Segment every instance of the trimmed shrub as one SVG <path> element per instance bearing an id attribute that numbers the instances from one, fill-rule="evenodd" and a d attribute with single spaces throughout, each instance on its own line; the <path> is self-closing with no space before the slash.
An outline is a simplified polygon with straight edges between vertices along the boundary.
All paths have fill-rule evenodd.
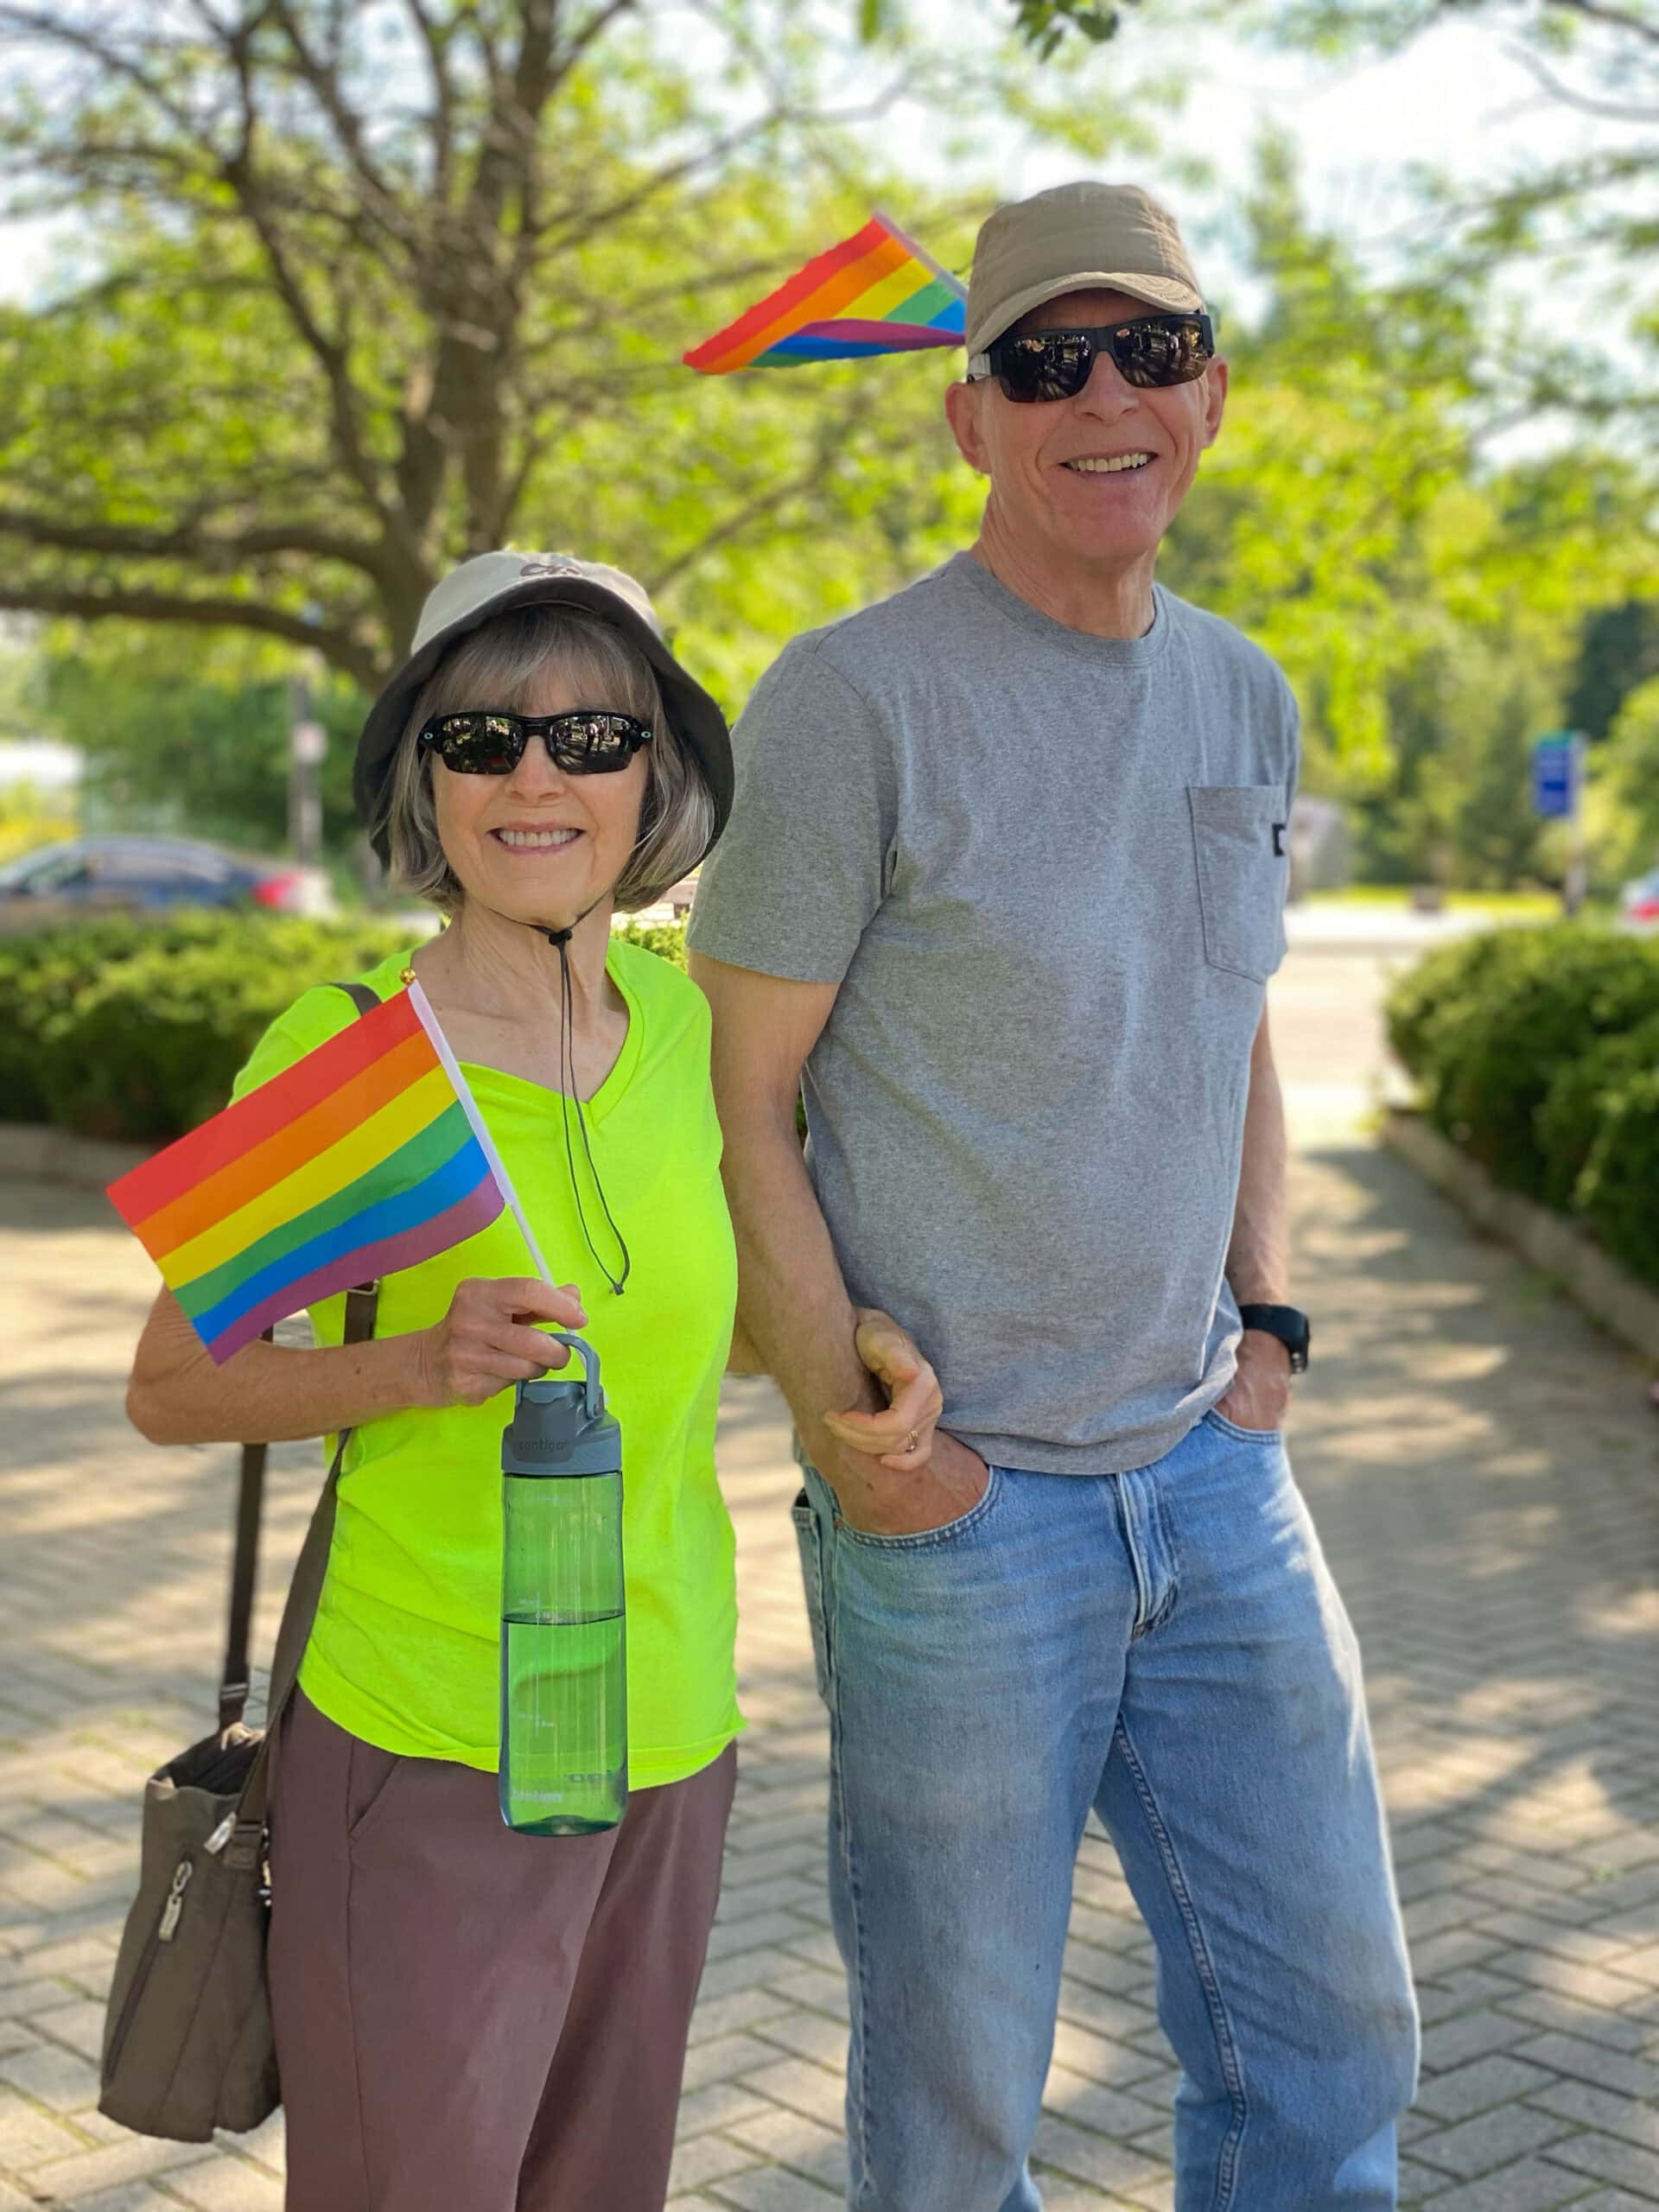
<path id="1" fill-rule="evenodd" d="M 1462 938 L 1425 954 L 1392 985 L 1385 1004 L 1385 1021 L 1390 1046 L 1404 1067 L 1426 1088 L 1431 1088 L 1441 1058 L 1443 1034 L 1455 1029 L 1461 1014 L 1490 988 L 1504 960 L 1507 938 L 1514 932 L 1495 929 Z"/>
<path id="2" fill-rule="evenodd" d="M 1536 1127 L 1542 1159 L 1544 1202 L 1565 1211 L 1579 1205 L 1581 1183 L 1614 1098 L 1630 1077 L 1659 1067 L 1659 1016 L 1653 1016 L 1625 1032 L 1605 1038 L 1587 1052 L 1558 1067 L 1537 1116 Z M 1655 1216 L 1654 1234 L 1659 1239 L 1659 1216 Z"/>
<path id="3" fill-rule="evenodd" d="M 1601 1121 L 1577 1192 L 1578 1205 L 1605 1249 L 1647 1281 L 1659 1286 L 1659 1068 L 1650 1059 L 1647 1066 L 1631 1072 L 1603 1094 Z"/>
<path id="4" fill-rule="evenodd" d="M 235 1074 L 266 1026 L 307 988 L 354 976 L 407 941 L 402 927 L 382 920 L 324 923 L 295 918 L 200 915 L 156 925 L 113 922 L 54 931 L 7 945 L 0 960 L 0 1035 L 6 1039 L 0 1062 L 8 1119 L 40 1119 L 91 1136 L 160 1143 L 178 1135 L 225 1103 Z"/>
<path id="5" fill-rule="evenodd" d="M 174 950 L 219 938 L 225 927 L 223 916 L 197 911 L 159 916 L 149 921 L 111 916 L 0 939 L 0 1121 L 37 1122 L 47 1119 L 47 1102 L 41 1086 L 41 1036 L 48 1020 L 67 1012 L 81 992 L 115 966 L 142 950 Z"/>
<path id="6" fill-rule="evenodd" d="M 1499 1182 L 1537 1198 L 1544 1196 L 1547 1176 L 1536 1118 L 1559 1071 L 1609 1036 L 1629 1031 L 1659 1011 L 1659 947 L 1609 931 L 1573 924 L 1503 931 L 1437 953 L 1427 978 L 1416 972 L 1397 988 L 1389 1009 L 1390 1036 L 1422 1087 L 1427 1111 L 1435 1124 L 1469 1150 Z"/>
<path id="7" fill-rule="evenodd" d="M 188 912 L 154 919 L 109 918 L 0 942 L 0 1119 L 46 1121 L 86 1135 L 160 1144 L 190 1128 L 226 1103 L 234 1076 L 269 1023 L 308 987 L 350 978 L 409 942 L 404 926 L 379 918 L 322 922 L 282 916 Z M 620 934 L 682 969 L 686 965 L 683 925 L 630 924 Z"/>
<path id="8" fill-rule="evenodd" d="M 686 969 L 686 927 L 683 923 L 647 924 L 631 919 L 614 933 L 626 941 L 642 947 L 683 970 Z"/>

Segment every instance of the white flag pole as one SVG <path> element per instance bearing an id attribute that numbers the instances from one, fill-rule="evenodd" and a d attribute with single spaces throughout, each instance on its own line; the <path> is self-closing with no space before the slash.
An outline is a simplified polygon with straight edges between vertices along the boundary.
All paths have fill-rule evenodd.
<path id="1" fill-rule="evenodd" d="M 537 1276 L 551 1287 L 551 1274 L 521 1205 L 511 1178 L 481 1116 L 467 1083 L 420 983 L 410 971 L 406 971 L 408 993 L 417 1018 L 436 1052 L 529 1250 Z"/>

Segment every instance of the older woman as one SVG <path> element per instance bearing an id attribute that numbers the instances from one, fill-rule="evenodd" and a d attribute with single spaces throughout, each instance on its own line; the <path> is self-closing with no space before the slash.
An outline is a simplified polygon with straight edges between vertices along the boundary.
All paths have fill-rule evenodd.
<path id="1" fill-rule="evenodd" d="M 351 1427 L 326 1586 L 279 1743 L 271 1817 L 270 1985 L 289 2134 L 289 2212 L 649 2212 L 664 2203 L 687 2030 L 713 1914 L 735 1765 L 733 1538 L 713 1466 L 717 1391 L 732 1340 L 735 1268 L 709 1078 L 709 1013 L 682 973 L 610 933 L 612 910 L 648 905 L 707 852 L 730 804 L 731 762 L 724 719 L 666 648 L 643 592 L 613 569 L 499 551 L 467 562 L 431 594 L 411 654 L 370 714 L 358 754 L 356 794 L 383 857 L 449 917 L 443 934 L 361 979 L 384 998 L 411 963 L 448 1036 L 540 1243 L 572 1280 L 558 1290 L 537 1280 L 509 1215 L 451 1251 L 382 1281 L 372 1341 L 343 1344 L 341 1300 L 314 1310 L 317 1350 L 252 1344 L 216 1370 L 165 1292 L 139 1344 L 128 1406 L 156 1440 L 302 1438 Z M 630 1802 L 618 1829 L 553 1841 L 511 1833 L 497 1814 L 500 1434 L 512 1384 L 566 1360 L 534 1323 L 582 1329 L 597 1348 L 625 1440 Z M 925 1460 L 938 1399 L 931 1372 L 886 1317 L 867 1316 L 860 1347 L 893 1403 L 855 1420 L 850 1434 L 896 1469 Z M 238 1090 L 269 1079 L 355 1018 L 346 994 L 329 987 L 304 993 L 255 1048 Z"/>

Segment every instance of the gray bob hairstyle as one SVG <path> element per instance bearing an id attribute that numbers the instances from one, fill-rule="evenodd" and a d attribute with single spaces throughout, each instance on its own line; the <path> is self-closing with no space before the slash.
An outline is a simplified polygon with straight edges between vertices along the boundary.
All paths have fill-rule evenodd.
<path id="1" fill-rule="evenodd" d="M 582 704 L 632 714 L 652 728 L 639 836 L 612 893 L 617 907 L 629 912 L 655 903 L 704 855 L 715 833 L 716 801 L 699 765 L 671 727 L 655 673 L 633 644 L 601 618 L 564 604 L 521 605 L 493 619 L 460 640 L 423 685 L 410 712 L 372 830 L 385 839 L 393 876 L 404 887 L 453 915 L 465 898 L 439 842 L 430 759 L 418 750 L 418 733 L 433 716 L 483 704 L 506 712 L 528 712 L 537 678 L 551 664 L 580 690 Z"/>

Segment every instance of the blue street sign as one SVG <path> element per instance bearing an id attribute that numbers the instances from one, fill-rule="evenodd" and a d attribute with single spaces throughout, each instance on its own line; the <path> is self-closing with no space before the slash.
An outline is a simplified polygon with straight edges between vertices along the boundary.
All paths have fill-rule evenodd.
<path id="1" fill-rule="evenodd" d="M 1571 819 L 1576 815 L 1582 779 L 1582 741 L 1575 732 L 1560 732 L 1536 740 L 1532 750 L 1532 801 L 1535 812 L 1544 819 Z"/>

